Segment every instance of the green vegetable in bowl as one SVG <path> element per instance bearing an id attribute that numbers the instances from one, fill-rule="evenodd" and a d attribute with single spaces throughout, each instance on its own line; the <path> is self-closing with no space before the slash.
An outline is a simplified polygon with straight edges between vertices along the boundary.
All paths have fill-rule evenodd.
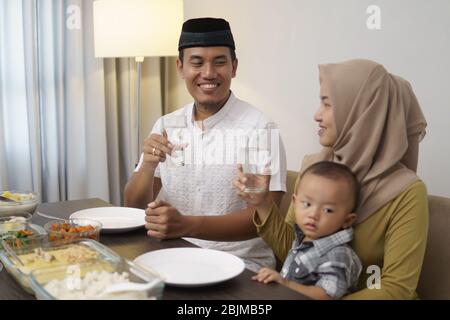
<path id="1" fill-rule="evenodd" d="M 8 245 L 12 246 L 14 248 L 20 248 L 25 245 L 29 244 L 28 239 L 29 237 L 34 235 L 34 232 L 31 230 L 22 229 L 24 230 L 14 231 L 9 231 L 1 235 L 1 240 L 3 240 L 7 241 Z"/>

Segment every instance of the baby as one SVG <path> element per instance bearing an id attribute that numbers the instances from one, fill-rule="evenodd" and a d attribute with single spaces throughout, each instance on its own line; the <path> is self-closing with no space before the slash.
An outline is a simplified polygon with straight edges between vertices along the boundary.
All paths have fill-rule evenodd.
<path id="1" fill-rule="evenodd" d="M 299 183 L 294 192 L 292 201 L 294 206 L 296 222 L 295 226 L 296 238 L 280 272 L 267 268 L 262 268 L 253 279 L 263 283 L 278 282 L 314 299 L 339 299 L 354 288 L 357 283 L 362 267 L 359 259 L 348 243 L 352 240 L 353 232 L 352 225 L 356 218 L 355 211 L 359 194 L 359 184 L 355 176 L 346 166 L 333 162 L 323 161 L 310 166 L 302 175 Z"/>

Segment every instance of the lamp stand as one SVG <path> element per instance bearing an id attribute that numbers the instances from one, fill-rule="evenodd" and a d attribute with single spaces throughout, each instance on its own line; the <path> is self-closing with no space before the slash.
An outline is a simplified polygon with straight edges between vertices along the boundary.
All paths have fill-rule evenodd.
<path id="1" fill-rule="evenodd" d="M 140 136 L 141 132 L 140 128 L 141 114 L 140 92 L 141 74 L 142 64 L 144 60 L 144 57 L 136 57 L 135 59 L 137 66 L 137 77 L 136 92 L 137 98 L 136 96 L 137 106 L 137 156 L 136 167 L 139 163 L 141 152 L 141 141 Z"/>

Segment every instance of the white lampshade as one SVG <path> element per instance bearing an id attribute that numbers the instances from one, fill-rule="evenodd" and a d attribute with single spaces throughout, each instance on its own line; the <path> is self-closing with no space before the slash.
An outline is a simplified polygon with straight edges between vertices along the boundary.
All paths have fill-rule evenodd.
<path id="1" fill-rule="evenodd" d="M 174 56 L 178 54 L 177 45 L 183 22 L 183 0 L 98 0 L 93 3 L 94 25 L 95 57 L 138 57 L 161 56 Z"/>

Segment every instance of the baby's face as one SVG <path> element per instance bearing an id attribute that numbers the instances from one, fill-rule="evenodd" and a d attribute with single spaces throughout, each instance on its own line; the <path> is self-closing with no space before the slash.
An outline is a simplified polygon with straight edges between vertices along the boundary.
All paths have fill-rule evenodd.
<path id="1" fill-rule="evenodd" d="M 309 173 L 304 176 L 300 182 L 296 193 L 293 197 L 295 211 L 296 223 L 305 235 L 304 241 L 311 241 L 333 234 L 341 229 L 350 227 L 357 215 L 350 212 L 352 209 L 352 196 L 348 189 L 348 185 L 343 179 L 334 180 Z"/>

